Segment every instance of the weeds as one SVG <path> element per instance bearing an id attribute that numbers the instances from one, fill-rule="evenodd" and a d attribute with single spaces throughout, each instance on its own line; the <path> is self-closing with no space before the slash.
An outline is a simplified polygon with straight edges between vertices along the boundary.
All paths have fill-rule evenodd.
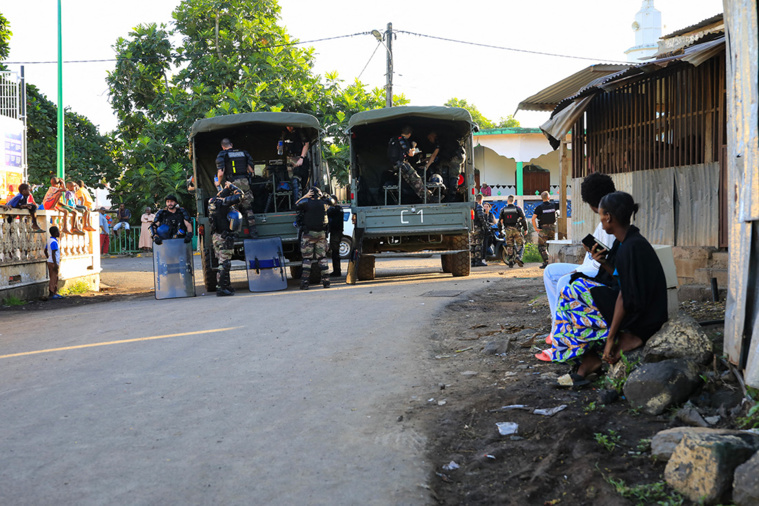
<path id="1" fill-rule="evenodd" d="M 679 493 L 672 491 L 668 491 L 665 482 L 660 482 L 649 484 L 643 484 L 632 486 L 628 486 L 622 479 L 616 480 L 612 478 L 605 478 L 608 483 L 613 486 L 616 492 L 624 498 L 632 501 L 638 506 L 650 505 L 653 504 L 661 506 L 680 506 L 684 503 L 684 499 Z"/>
<path id="2" fill-rule="evenodd" d="M 536 262 L 542 262 L 543 260 L 538 250 L 536 245 L 532 243 L 525 243 L 524 247 L 523 262 L 527 263 Z"/>
<path id="3" fill-rule="evenodd" d="M 603 409 L 604 406 L 599 404 L 595 401 L 592 401 L 586 406 L 584 410 L 585 414 L 589 414 L 591 412 Z"/>
<path id="4" fill-rule="evenodd" d="M 623 376 L 619 378 L 611 378 L 607 375 L 602 377 L 597 381 L 597 385 L 601 388 L 606 389 L 613 389 L 621 394 L 624 386 L 631 372 L 637 367 L 640 362 L 640 358 L 634 361 L 630 361 L 625 355 L 623 351 L 621 354 L 621 359 L 625 366 L 625 371 Z"/>
<path id="5" fill-rule="evenodd" d="M 613 430 L 609 430 L 607 434 L 599 433 L 595 433 L 594 435 L 596 442 L 610 453 L 612 453 L 617 446 L 620 445 L 621 435 Z"/>
<path id="6" fill-rule="evenodd" d="M 749 429 L 753 429 L 759 427 L 759 403 L 751 407 L 745 417 L 738 417 L 736 420 L 738 427 L 745 430 Z"/>
<path id="7" fill-rule="evenodd" d="M 60 294 L 66 296 L 83 294 L 91 290 L 91 288 L 89 284 L 81 280 L 76 282 L 71 285 L 64 288 L 59 291 Z"/>
<path id="8" fill-rule="evenodd" d="M 26 302 L 26 301 L 14 296 L 10 296 L 8 297 L 2 301 L 3 305 L 8 306 L 21 306 L 27 303 Z"/>

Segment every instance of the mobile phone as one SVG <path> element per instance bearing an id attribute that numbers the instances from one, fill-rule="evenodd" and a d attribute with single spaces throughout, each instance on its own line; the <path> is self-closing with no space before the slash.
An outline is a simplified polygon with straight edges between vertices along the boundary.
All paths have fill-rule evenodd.
<path id="1" fill-rule="evenodd" d="M 609 247 L 605 245 L 596 239 L 592 234 L 589 234 L 583 238 L 581 242 L 590 249 L 592 252 L 593 246 L 597 245 L 601 249 L 608 251 Z"/>

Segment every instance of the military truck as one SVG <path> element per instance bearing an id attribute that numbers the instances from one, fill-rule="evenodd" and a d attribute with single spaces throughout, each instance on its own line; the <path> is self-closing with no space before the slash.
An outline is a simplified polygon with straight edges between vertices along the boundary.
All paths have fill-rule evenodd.
<path id="1" fill-rule="evenodd" d="M 472 133 L 477 128 L 466 109 L 443 107 L 409 107 L 387 108 L 356 113 L 349 121 L 350 146 L 351 206 L 356 219 L 353 238 L 354 262 L 349 268 L 349 282 L 356 280 L 371 280 L 375 278 L 375 260 L 384 256 L 440 254 L 443 271 L 458 276 L 469 276 L 471 263 L 469 241 L 474 203 L 474 171 L 472 155 Z M 397 137 L 406 125 L 413 129 L 411 140 L 424 147 L 426 136 L 433 131 L 442 139 L 460 149 L 463 161 L 456 166 L 452 184 L 449 173 L 448 189 L 442 189 L 430 172 L 424 168 L 426 164 L 424 159 L 411 161 L 434 198 L 420 198 L 405 181 L 388 157 L 389 139 Z M 451 156 L 440 151 L 441 157 Z M 442 202 L 436 202 L 447 195 Z"/>
<path id="2" fill-rule="evenodd" d="M 310 185 L 328 187 L 329 175 L 322 169 L 320 151 L 320 124 L 314 116 L 300 113 L 258 112 L 222 116 L 198 120 L 192 126 L 190 136 L 190 154 L 193 164 L 197 208 L 198 248 L 201 252 L 205 289 L 210 292 L 216 291 L 216 273 L 218 266 L 213 250 L 208 212 L 208 199 L 217 193 L 215 178 L 217 173 L 215 160 L 221 149 L 220 143 L 223 138 L 229 138 L 236 149 L 247 150 L 253 159 L 255 172 L 250 178 L 258 238 L 280 237 L 283 245 L 283 252 L 292 277 L 301 278 L 301 260 L 297 228 L 293 225 L 296 219 L 292 164 L 288 167 L 287 147 L 280 145 L 286 126 L 294 127 L 302 132 L 309 143 L 308 154 L 304 160 L 303 174 L 308 174 L 305 180 L 300 180 L 300 186 L 305 189 Z M 235 240 L 233 260 L 245 260 L 242 231 Z M 233 264 L 233 270 L 245 267 Z"/>

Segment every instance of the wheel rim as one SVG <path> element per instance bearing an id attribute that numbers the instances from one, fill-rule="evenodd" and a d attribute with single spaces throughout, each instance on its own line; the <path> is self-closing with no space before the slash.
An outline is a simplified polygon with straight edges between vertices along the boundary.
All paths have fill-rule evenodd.
<path id="1" fill-rule="evenodd" d="M 349 253 L 350 253 L 351 245 L 347 240 L 340 241 L 339 252 L 341 258 L 345 258 L 348 257 Z"/>

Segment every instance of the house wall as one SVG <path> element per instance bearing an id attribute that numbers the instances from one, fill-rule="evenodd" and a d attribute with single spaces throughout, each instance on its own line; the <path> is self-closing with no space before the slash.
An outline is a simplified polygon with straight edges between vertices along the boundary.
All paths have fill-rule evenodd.
<path id="1" fill-rule="evenodd" d="M 559 151 L 553 151 L 545 137 L 541 134 L 539 139 L 529 139 L 529 149 L 524 149 L 520 135 L 500 135 L 491 137 L 501 137 L 501 139 L 490 139 L 491 136 L 480 136 L 476 139 L 480 142 L 474 149 L 474 156 L 475 168 L 480 171 L 480 184 L 486 183 L 490 186 L 498 185 L 507 186 L 503 191 L 511 193 L 516 192 L 516 178 L 517 162 L 522 162 L 523 165 L 534 164 L 550 171 L 551 194 L 555 194 L 559 189 L 560 180 Z M 511 153 L 517 156 L 523 156 L 536 155 L 530 158 L 515 158 L 501 153 Z"/>

